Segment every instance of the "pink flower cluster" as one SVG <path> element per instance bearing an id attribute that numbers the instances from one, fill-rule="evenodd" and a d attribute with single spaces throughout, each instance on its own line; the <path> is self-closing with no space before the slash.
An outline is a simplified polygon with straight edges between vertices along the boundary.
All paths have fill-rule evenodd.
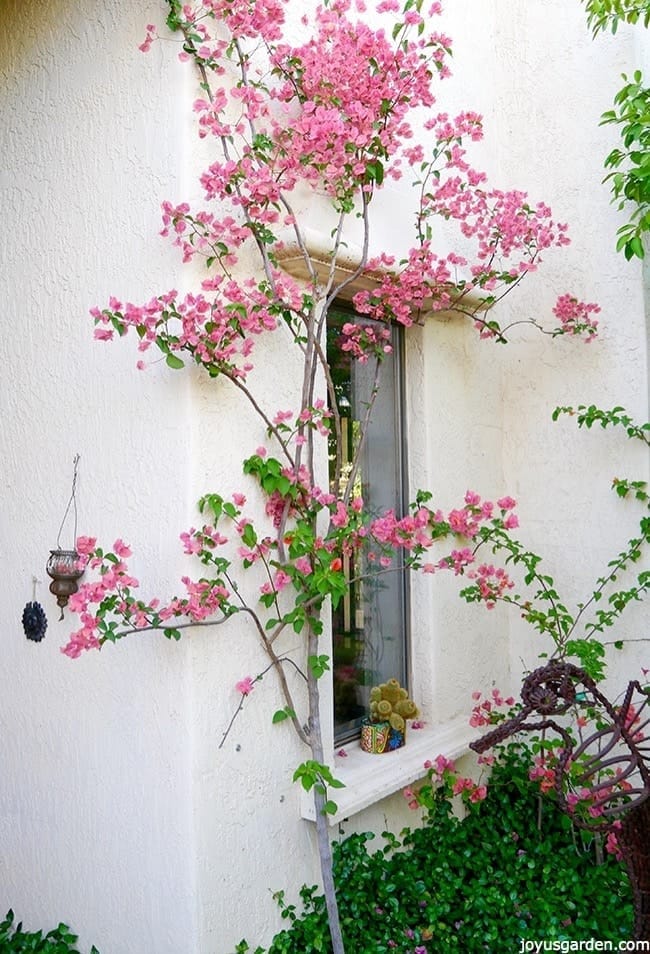
<path id="1" fill-rule="evenodd" d="M 436 33 L 410 41 L 409 31 L 421 32 L 423 21 L 413 11 L 407 12 L 401 26 L 399 43 L 390 42 L 384 31 L 348 18 L 352 4 L 345 0 L 318 7 L 313 18 L 314 35 L 307 43 L 294 47 L 282 41 L 283 3 L 279 0 L 208 0 L 200 4 L 186 4 L 183 10 L 185 33 L 201 39 L 194 56 L 212 72 L 222 72 L 225 57 L 236 58 L 240 48 L 208 35 L 207 17 L 215 20 L 235 37 L 262 38 L 268 55 L 268 64 L 260 65 L 260 72 L 275 74 L 275 86 L 249 81 L 228 90 L 220 89 L 195 104 L 201 136 L 238 137 L 239 158 L 214 162 L 202 180 L 208 198 L 225 198 L 246 210 L 249 218 L 269 223 L 277 220 L 276 203 L 301 180 L 325 189 L 336 202 L 344 202 L 361 189 L 381 179 L 380 165 L 398 152 L 411 133 L 405 114 L 418 105 L 430 106 L 434 100 L 431 88 L 433 72 L 445 74 L 449 39 Z M 254 123 L 255 135 L 245 139 Z"/>
<path id="2" fill-rule="evenodd" d="M 480 598 L 486 605 L 487 609 L 493 609 L 497 601 L 503 598 L 506 591 L 514 587 L 514 583 L 502 567 L 496 567 L 491 564 L 482 564 L 474 570 L 470 570 L 467 574 L 468 578 L 476 580 L 476 585 Z"/>
<path id="3" fill-rule="evenodd" d="M 623 854 L 617 838 L 617 832 L 621 827 L 621 820 L 617 820 L 613 822 L 613 827 L 608 834 L 605 843 L 605 850 L 610 854 L 614 855 L 618 861 L 623 861 Z"/>
<path id="4" fill-rule="evenodd" d="M 488 725 L 492 725 L 503 720 L 505 713 L 497 711 L 506 707 L 510 708 L 515 704 L 515 700 L 512 696 L 504 697 L 498 688 L 494 688 L 491 692 L 490 698 L 482 698 L 482 693 L 477 691 L 472 694 L 475 704 L 472 710 L 469 722 L 470 726 L 475 727 L 482 727 Z"/>
<path id="5" fill-rule="evenodd" d="M 649 723 L 641 723 L 641 714 L 633 704 L 630 704 L 626 710 L 624 723 L 625 729 L 632 734 L 632 739 L 635 743 L 639 743 L 645 740 L 646 736 L 642 729 Z"/>
<path id="6" fill-rule="evenodd" d="M 296 516 L 309 505 L 312 499 L 312 493 L 310 476 L 307 467 L 301 465 L 297 469 L 289 467 L 282 468 L 281 474 L 288 482 L 288 487 L 286 491 L 275 490 L 267 496 L 265 507 L 266 514 L 272 519 L 273 525 L 276 529 L 280 527 L 283 521 L 290 517 Z"/>
<path id="7" fill-rule="evenodd" d="M 222 371 L 234 377 L 245 378 L 252 368 L 249 358 L 254 346 L 254 339 L 263 333 L 275 330 L 277 323 L 275 308 L 264 290 L 260 290 L 252 279 L 241 284 L 218 277 L 212 283 L 220 286 L 221 299 L 210 301 L 202 294 L 189 293 L 178 301 L 175 289 L 152 300 L 142 307 L 128 303 L 124 306 L 117 299 L 111 299 L 108 309 L 92 308 L 91 313 L 98 327 L 94 335 L 101 340 L 111 340 L 115 329 L 122 336 L 133 327 L 140 337 L 139 350 L 144 353 L 155 343 L 161 346 L 164 353 L 172 354 L 185 351 L 214 374 Z"/>
<path id="8" fill-rule="evenodd" d="M 69 610 L 79 616 L 82 626 L 70 635 L 68 642 L 61 651 L 71 658 L 78 658 L 83 651 L 100 648 L 105 641 L 118 639 L 125 633 L 147 628 L 166 628 L 166 624 L 182 618 L 192 622 L 201 622 L 225 608 L 229 597 L 228 591 L 221 583 L 205 580 L 193 581 L 187 577 L 182 578 L 188 594 L 183 598 L 174 598 L 165 606 L 156 598 L 148 603 L 135 599 L 130 591 L 138 587 L 138 580 L 129 574 L 125 558 L 131 555 L 130 549 L 119 539 L 115 541 L 112 552 L 105 552 L 97 547 L 95 538 L 79 537 L 76 546 L 86 567 L 100 571 L 98 579 L 83 583 L 68 602 Z M 118 629 L 118 625 L 124 626 L 124 633 Z"/>
<path id="9" fill-rule="evenodd" d="M 435 541 L 451 534 L 473 540 L 479 533 L 482 526 L 489 521 L 495 526 L 508 530 L 518 527 L 518 518 L 511 512 L 516 505 L 516 501 L 508 496 L 496 501 L 501 515 L 495 515 L 495 504 L 490 501 L 483 501 L 477 493 L 467 490 L 463 507 L 452 509 L 446 516 L 440 511 L 433 512 L 426 507 L 422 507 L 415 513 L 399 520 L 393 511 L 389 511 L 373 522 L 370 529 L 375 540 L 382 545 L 414 552 L 418 564 L 425 573 L 451 569 L 455 575 L 462 575 L 476 560 L 476 550 L 469 547 L 454 549 L 435 563 L 419 563 L 422 554 L 433 545 Z M 495 601 L 514 585 L 505 572 L 490 565 L 482 565 L 468 574 L 476 583 L 478 596 L 491 608 Z"/>
<path id="10" fill-rule="evenodd" d="M 256 680 L 250 676 L 246 676 L 235 684 L 235 690 L 245 696 L 249 695 L 253 691 L 255 682 Z"/>
<path id="11" fill-rule="evenodd" d="M 600 307 L 594 303 L 588 303 L 580 301 L 568 293 L 559 297 L 553 310 L 553 314 L 560 319 L 561 325 L 559 332 L 583 337 L 587 343 L 597 336 L 598 321 L 592 316 L 600 312 Z"/>
<path id="12" fill-rule="evenodd" d="M 284 0 L 202 0 L 203 11 L 211 13 L 218 21 L 224 20 L 233 36 L 256 38 L 269 42 L 277 40 L 281 35 L 281 27 L 284 21 Z M 191 10 L 189 5 L 183 9 Z M 198 15 L 194 13 L 194 21 Z"/>
<path id="13" fill-rule="evenodd" d="M 487 794 L 487 787 L 482 784 L 477 784 L 471 778 L 459 776 L 454 761 L 442 755 L 438 755 L 433 761 L 429 760 L 425 761 L 424 766 L 428 773 L 429 782 L 434 786 L 445 785 L 452 796 L 460 796 L 465 803 L 474 803 L 484 800 Z M 410 808 L 414 810 L 418 808 L 421 803 L 418 797 L 418 793 L 411 787 L 407 787 L 402 793 Z"/>
<path id="14" fill-rule="evenodd" d="M 411 41 L 407 36 L 410 28 L 418 30 L 420 22 L 404 22 L 399 44 L 392 43 L 383 31 L 346 17 L 351 5 L 345 0 L 317 10 L 315 36 L 300 47 L 279 46 L 272 59 L 277 75 L 285 80 L 274 94 L 279 102 L 294 109 L 299 104 L 299 115 L 283 128 L 276 126 L 274 132 L 281 168 L 277 178 L 306 179 L 326 189 L 336 201 L 343 201 L 365 184 L 371 188 L 378 177 L 376 162 L 383 163 L 398 153 L 404 140 L 412 135 L 406 116 L 414 107 L 433 105 L 432 63 L 438 73 L 445 70 L 444 60 L 449 47 L 449 39 L 435 33 Z"/>
<path id="15" fill-rule="evenodd" d="M 157 36 L 157 27 L 153 24 L 146 24 L 146 34 L 145 38 L 138 48 L 139 48 L 141 52 L 145 53 L 149 51 L 154 40 Z"/>
<path id="16" fill-rule="evenodd" d="M 383 274 L 382 279 L 372 291 L 364 290 L 354 295 L 354 305 L 358 312 L 381 321 L 396 321 L 409 327 L 424 309 L 446 310 L 451 306 L 455 289 L 453 280 L 456 268 L 466 265 L 466 259 L 454 253 L 442 257 L 432 250 L 431 243 L 427 241 L 409 251 L 407 259 L 399 266 L 398 270 Z M 368 262 L 368 271 L 375 272 L 393 264 L 392 260 L 386 256 Z"/>
<path id="17" fill-rule="evenodd" d="M 175 206 L 165 200 L 162 204 L 162 219 L 163 227 L 160 233 L 162 237 L 174 236 L 173 244 L 183 250 L 183 262 L 189 262 L 197 254 L 208 260 L 217 261 L 226 269 L 237 262 L 235 251 L 251 237 L 250 229 L 245 228 L 229 215 L 218 218 L 204 209 L 191 215 L 189 203 L 182 203 Z"/>
<path id="18" fill-rule="evenodd" d="M 632 788 L 632 784 L 620 776 L 620 770 L 612 777 L 610 785 L 601 782 L 595 789 L 591 787 L 583 787 L 569 792 L 566 797 L 567 806 L 570 813 L 581 811 L 586 812 L 590 818 L 596 819 L 604 817 L 608 802 L 620 802 Z"/>
<path id="19" fill-rule="evenodd" d="M 296 447 L 303 445 L 307 442 L 306 430 L 316 431 L 320 436 L 327 437 L 330 432 L 330 422 L 334 414 L 327 408 L 324 399 L 316 399 L 312 406 L 303 408 L 296 418 L 292 411 L 284 410 L 277 411 L 272 422 L 276 429 L 276 435 L 282 434 L 283 438 L 286 442 L 292 441 Z"/>
<path id="20" fill-rule="evenodd" d="M 547 793 L 554 789 L 556 782 L 556 772 L 554 766 L 555 760 L 550 760 L 546 754 L 535 756 L 533 765 L 529 771 L 529 776 L 530 780 L 539 782 L 540 789 L 543 793 Z"/>
<path id="21" fill-rule="evenodd" d="M 390 344 L 391 334 L 390 328 L 384 325 L 363 325 L 352 323 L 344 323 L 340 338 L 340 347 L 342 351 L 348 352 L 361 363 L 367 362 L 369 357 L 373 356 L 379 359 L 392 352 L 392 345 Z"/>
<path id="22" fill-rule="evenodd" d="M 379 188 L 385 175 L 399 176 L 402 157 L 417 167 L 423 182 L 418 244 L 390 275 L 384 270 L 396 264 L 382 256 L 366 264 L 367 273 L 383 276 L 375 290 L 359 292 L 354 301 L 359 311 L 373 318 L 410 324 L 423 308 L 477 312 L 466 300 L 469 291 L 481 290 L 488 304 L 537 264 L 544 249 L 567 243 L 566 226 L 554 223 L 547 205 L 531 205 L 523 192 L 485 189 L 485 175 L 472 169 L 465 159 L 464 141 L 482 138 L 482 119 L 476 112 L 437 113 L 424 124 L 433 141 L 429 160 L 421 144 L 413 144 L 408 115 L 414 109 L 434 105 L 433 77 L 446 75 L 450 39 L 439 32 L 428 32 L 422 15 L 408 4 L 402 11 L 396 0 L 384 0 L 379 9 L 399 17 L 392 34 L 354 19 L 350 0 L 320 5 L 314 14 L 312 39 L 295 47 L 283 40 L 284 0 L 205 0 L 187 3 L 175 13 L 186 38 L 182 58 L 193 56 L 211 79 L 224 73 L 224 63 L 231 59 L 244 79 L 234 86 L 213 84 L 194 104 L 201 136 L 216 136 L 223 153 L 201 176 L 206 199 L 229 204 L 233 214 L 215 214 L 204 209 L 193 214 L 188 204 L 163 203 L 163 235 L 172 235 L 186 262 L 198 254 L 220 272 L 203 282 L 203 294 L 179 297 L 174 290 L 140 307 L 112 302 L 107 310 L 94 309 L 97 339 L 108 340 L 134 326 L 140 336 L 140 351 L 158 343 L 172 367 L 179 367 L 175 352 L 185 352 L 210 371 L 244 379 L 252 368 L 251 354 L 258 335 L 278 328 L 278 315 L 291 315 L 299 328 L 310 306 L 296 282 L 272 266 L 272 256 L 263 251 L 266 281 L 235 281 L 231 274 L 242 244 L 255 241 L 260 249 L 272 249 L 276 238 L 270 226 L 296 224 L 284 200 L 300 182 L 326 192 L 341 211 L 350 212 L 361 194 Z M 428 218 L 435 214 L 457 222 L 464 237 L 476 241 L 476 262 L 458 254 L 433 252 Z M 345 327 L 343 348 L 362 361 L 390 350 L 387 329 Z M 555 309 L 565 332 L 595 334 L 594 307 L 563 295 Z M 499 325 L 482 311 L 474 314 L 482 337 L 499 337 Z M 240 38 L 261 39 L 253 54 L 241 49 Z M 150 24 L 142 49 L 149 49 L 156 31 Z M 218 27 L 216 39 L 209 31 L 210 20 Z M 441 4 L 434 3 L 430 11 L 438 15 Z"/>
<path id="23" fill-rule="evenodd" d="M 180 538 L 184 546 L 184 553 L 189 555 L 204 554 L 206 550 L 210 550 L 228 543 L 228 538 L 219 533 L 214 527 L 205 524 L 201 529 L 191 528 L 186 532 L 180 533 Z"/>
<path id="24" fill-rule="evenodd" d="M 393 510 L 390 510 L 372 522 L 370 529 L 373 536 L 380 544 L 388 545 L 397 549 L 412 550 L 417 547 L 424 548 L 429 547 L 432 542 L 432 535 L 430 527 L 431 513 L 426 507 L 422 507 L 414 514 L 397 519 Z"/>

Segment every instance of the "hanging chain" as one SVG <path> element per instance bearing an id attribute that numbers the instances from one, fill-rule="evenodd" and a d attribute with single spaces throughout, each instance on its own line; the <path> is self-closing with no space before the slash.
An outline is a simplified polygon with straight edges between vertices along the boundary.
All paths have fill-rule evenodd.
<path id="1" fill-rule="evenodd" d="M 80 455 L 76 454 L 73 460 L 73 476 L 71 493 L 60 527 L 57 536 L 57 549 L 61 549 L 60 537 L 62 532 L 71 507 L 73 508 L 74 518 L 73 550 L 76 546 L 77 532 L 77 507 L 76 492 L 78 473 L 78 467 Z"/>

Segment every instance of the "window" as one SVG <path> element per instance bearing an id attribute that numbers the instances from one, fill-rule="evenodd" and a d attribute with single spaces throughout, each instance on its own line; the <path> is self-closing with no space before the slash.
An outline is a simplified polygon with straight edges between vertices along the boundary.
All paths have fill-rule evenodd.
<path id="1" fill-rule="evenodd" d="M 362 557 L 346 558 L 345 571 L 352 582 L 348 593 L 333 613 L 334 735 L 338 743 L 357 735 L 362 718 L 367 712 L 370 687 L 392 677 L 406 684 L 407 610 L 408 595 L 406 574 L 395 562 L 390 571 L 375 575 L 372 579 L 354 582 L 365 575 Z M 355 493 L 363 497 L 366 511 L 375 515 L 392 508 L 400 517 L 406 505 L 406 493 L 402 386 L 403 328 L 395 326 L 392 330 L 393 351 L 382 363 L 380 384 L 363 448 Z M 360 423 L 371 395 L 375 373 L 374 361 L 360 363 L 338 347 L 341 327 L 346 322 L 373 323 L 342 305 L 331 309 L 328 318 L 328 357 L 342 425 L 342 449 L 344 466 L 352 461 L 359 439 Z"/>

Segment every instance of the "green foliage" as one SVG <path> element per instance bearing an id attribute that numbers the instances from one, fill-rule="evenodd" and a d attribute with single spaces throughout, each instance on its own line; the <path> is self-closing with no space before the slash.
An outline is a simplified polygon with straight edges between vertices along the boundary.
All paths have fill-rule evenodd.
<path id="1" fill-rule="evenodd" d="M 623 550 L 608 562 L 606 570 L 596 579 L 594 589 L 585 601 L 578 603 L 573 613 L 563 602 L 559 586 L 550 575 L 542 571 L 542 559 L 512 536 L 503 519 L 496 518 L 481 526 L 475 537 L 475 552 L 484 545 L 500 557 L 506 565 L 519 569 L 518 580 L 526 586 L 521 592 L 504 587 L 487 589 L 484 581 L 474 579 L 460 591 L 460 595 L 467 603 L 479 603 L 489 599 L 518 607 L 522 618 L 543 636 L 550 637 L 554 644 L 554 654 L 559 658 L 572 658 L 597 682 L 605 675 L 606 658 L 605 649 L 599 637 L 605 630 L 615 626 L 627 607 L 644 599 L 650 589 L 650 570 L 637 570 L 635 578 L 626 580 L 623 586 L 618 582 L 621 575 L 638 568 L 650 539 L 650 495 L 645 481 L 617 478 L 613 480 L 613 489 L 619 498 L 632 499 L 645 506 L 646 512 L 640 516 L 638 535 L 630 539 Z M 628 437 L 650 446 L 650 423 L 637 424 L 620 405 L 606 411 L 592 404 L 556 407 L 552 415 L 554 421 L 564 414 L 574 417 L 580 427 L 623 428 Z M 621 647 L 623 640 L 615 640 L 613 645 Z"/>
<path id="2" fill-rule="evenodd" d="M 67 925 L 61 923 L 54 929 L 43 935 L 43 931 L 31 932 L 23 931 L 21 922 L 14 926 L 14 913 L 10 909 L 0 927 L 0 954 L 80 954 L 76 946 L 78 937 L 71 932 Z M 93 945 L 90 954 L 100 954 Z"/>
<path id="3" fill-rule="evenodd" d="M 308 656 L 308 664 L 309 668 L 316 679 L 320 679 L 326 672 L 330 670 L 329 657 L 326 655 L 322 654 L 320 655 L 312 655 Z"/>
<path id="4" fill-rule="evenodd" d="M 282 709 L 276 711 L 272 718 L 272 723 L 276 724 L 287 720 L 296 717 L 296 714 L 294 710 L 287 706 Z"/>
<path id="5" fill-rule="evenodd" d="M 645 87 L 642 72 L 636 71 L 631 79 L 623 74 L 624 85 L 615 96 L 614 104 L 615 108 L 604 113 L 601 118 L 601 125 L 612 124 L 620 126 L 622 146 L 611 150 L 605 161 L 605 168 L 611 170 L 603 181 L 610 181 L 613 201 L 618 203 L 619 211 L 631 204 L 633 209 L 630 220 L 618 230 L 617 251 L 623 250 L 626 258 L 644 258 L 643 235 L 650 230 L 650 89 Z"/>
<path id="6" fill-rule="evenodd" d="M 650 22 L 650 2 L 646 0 L 586 0 L 586 9 L 588 16 L 588 24 L 593 31 L 594 36 L 604 30 L 611 30 L 612 34 L 616 33 L 619 23 L 624 22 L 633 25 L 641 22 L 646 28 Z"/>
<path id="7" fill-rule="evenodd" d="M 631 80 L 623 73 L 624 85 L 615 96 L 614 109 L 606 111 L 601 118 L 601 125 L 612 124 L 620 126 L 622 146 L 614 148 L 605 159 L 605 168 L 610 170 L 603 181 L 611 183 L 612 201 L 618 204 L 618 209 L 632 208 L 630 220 L 617 231 L 617 251 L 623 251 L 627 260 L 644 257 L 644 235 L 650 231 L 650 90 L 644 84 L 642 73 L 636 70 Z M 609 30 L 615 35 L 620 22 L 632 25 L 641 24 L 647 28 L 650 23 L 650 0 L 585 0 L 589 23 L 595 37 L 600 31 Z"/>
<path id="8" fill-rule="evenodd" d="M 596 423 L 604 429 L 611 425 L 625 428 L 628 437 L 640 440 L 650 446 L 650 421 L 639 425 L 635 423 L 622 406 L 617 406 L 609 410 L 604 410 L 592 404 L 588 405 L 578 405 L 577 409 L 570 406 L 556 407 L 551 416 L 555 422 L 561 414 L 575 416 L 579 427 L 592 428 Z"/>
<path id="9" fill-rule="evenodd" d="M 624 867 L 609 854 L 598 864 L 602 851 L 593 836 L 580 835 L 552 801 L 538 794 L 538 787 L 528 780 L 528 760 L 512 749 L 494 769 L 486 800 L 471 806 L 464 820 L 456 818 L 442 790 L 432 790 L 424 827 L 402 832 L 401 840 L 385 833 L 383 847 L 371 854 L 368 850 L 369 834 L 352 835 L 335 847 L 335 877 L 346 948 L 358 954 L 411 954 L 416 950 L 434 954 L 468 954 L 521 949 L 521 940 L 583 940 L 593 937 L 614 942 L 630 937 L 632 921 L 631 893 Z M 273 940 L 267 954 L 330 953 L 325 904 L 315 887 L 304 887 L 300 893 L 302 912 L 279 892 L 275 897 L 288 924 Z M 243 940 L 236 954 L 252 951 Z M 254 954 L 265 954 L 259 946 Z"/>
<path id="10" fill-rule="evenodd" d="M 334 777 L 329 767 L 312 759 L 301 763 L 293 773 L 293 782 L 299 781 L 305 791 L 313 790 L 322 798 L 323 802 L 321 811 L 325 814 L 335 814 L 337 810 L 337 804 L 327 797 L 329 788 L 344 788 L 344 783 Z"/>
<path id="11" fill-rule="evenodd" d="M 650 231 L 650 90 L 644 84 L 642 73 L 636 70 L 631 80 L 623 73 L 624 85 L 615 96 L 614 109 L 606 111 L 601 118 L 601 125 L 613 124 L 620 126 L 622 146 L 614 148 L 606 157 L 605 168 L 610 170 L 603 181 L 611 184 L 612 200 L 620 210 L 632 208 L 630 220 L 617 231 L 617 251 L 622 251 L 627 259 L 644 257 L 644 235 Z M 585 0 L 589 23 L 595 37 L 600 31 L 609 30 L 615 35 L 620 22 L 632 25 L 641 24 L 647 28 L 650 23 L 650 0 Z"/>

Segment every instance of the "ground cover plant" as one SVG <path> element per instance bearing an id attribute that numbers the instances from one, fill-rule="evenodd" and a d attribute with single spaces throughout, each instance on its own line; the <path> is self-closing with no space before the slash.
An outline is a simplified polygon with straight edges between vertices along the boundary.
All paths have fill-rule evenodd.
<path id="1" fill-rule="evenodd" d="M 10 909 L 5 918 L 0 924 L 0 954 L 80 954 L 76 946 L 78 939 L 77 935 L 73 934 L 66 924 L 62 923 L 44 935 L 42 930 L 31 932 L 23 931 L 22 922 L 15 924 L 15 914 Z M 98 950 L 93 946 L 89 954 L 99 954 Z"/>
<path id="2" fill-rule="evenodd" d="M 348 948 L 362 954 L 446 954 L 521 950 L 522 939 L 581 940 L 591 937 L 614 942 L 631 937 L 633 915 L 630 888 L 623 864 L 604 851 L 601 840 L 579 832 L 551 799 L 541 794 L 538 784 L 529 778 L 531 754 L 524 746 L 512 745 L 493 769 L 486 799 L 468 803 L 464 819 L 453 813 L 449 786 L 424 786 L 418 797 L 427 808 L 423 826 L 404 831 L 400 839 L 386 834 L 379 850 L 370 834 L 353 835 L 336 845 L 334 866 L 343 934 Z M 289 926 L 274 938 L 267 954 L 303 954 L 307 951 L 331 952 L 324 900 L 314 887 L 303 887 L 301 911 L 280 892 L 276 897 Z M 243 940 L 236 953 L 254 952 Z M 257 947 L 253 954 L 263 954 L 265 949 Z"/>

